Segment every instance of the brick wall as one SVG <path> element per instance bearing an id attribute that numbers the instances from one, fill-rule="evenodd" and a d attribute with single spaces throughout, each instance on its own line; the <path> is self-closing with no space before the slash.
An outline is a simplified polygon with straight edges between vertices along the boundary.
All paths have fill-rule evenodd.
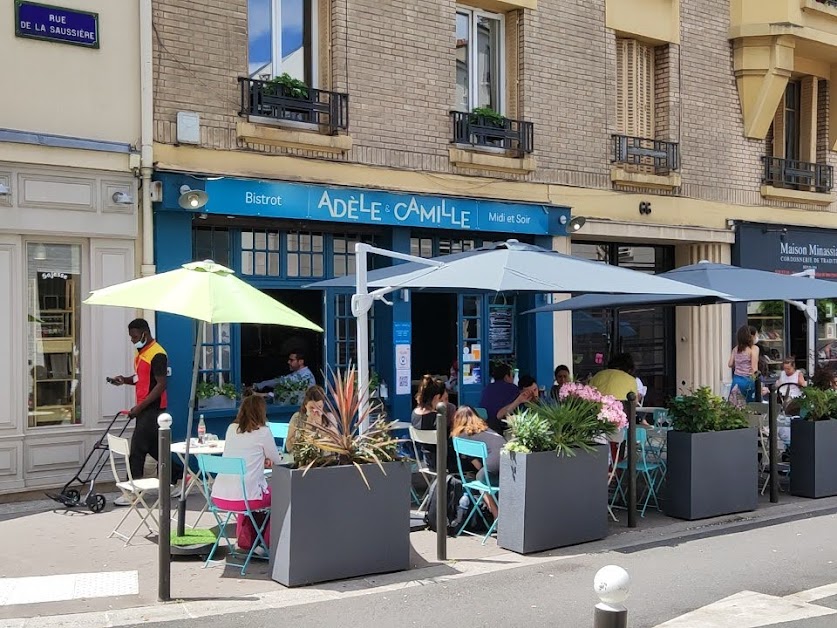
<path id="1" fill-rule="evenodd" d="M 615 33 L 605 27 L 604 0 L 580 2 L 540 2 L 537 10 L 514 11 L 506 16 L 506 37 L 514 42 L 506 57 L 510 114 L 535 123 L 537 171 L 529 175 L 496 174 L 452 168 L 448 158 L 450 131 L 449 113 L 455 96 L 455 0 L 319 0 L 321 21 L 329 17 L 330 46 L 323 45 L 326 87 L 349 93 L 352 151 L 342 156 L 240 144 L 234 131 L 240 102 L 237 78 L 247 72 L 247 0 L 155 0 L 155 97 L 156 141 L 173 143 L 177 110 L 193 110 L 201 113 L 201 144 L 207 148 L 253 150 L 434 172 L 450 172 L 610 189 L 610 134 L 615 131 L 616 89 Z M 658 137 L 680 142 L 683 184 L 679 195 L 744 204 L 765 204 L 759 193 L 761 165 L 766 142 L 745 139 L 728 38 L 729 0 L 696 0 L 681 3 L 681 45 L 662 46 L 657 56 Z M 200 25 L 200 36 L 184 38 L 184 25 Z M 821 94 L 821 109 L 829 104 Z"/>

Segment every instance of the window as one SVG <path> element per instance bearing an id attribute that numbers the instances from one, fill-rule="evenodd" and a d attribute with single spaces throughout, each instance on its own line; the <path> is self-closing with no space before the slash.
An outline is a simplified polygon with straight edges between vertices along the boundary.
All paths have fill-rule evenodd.
<path id="1" fill-rule="evenodd" d="M 325 276 L 324 263 L 324 235 L 320 233 L 298 232 L 288 232 L 287 237 L 287 277 L 319 278 Z"/>
<path id="2" fill-rule="evenodd" d="M 785 92 L 784 103 L 784 144 L 785 152 L 784 156 L 786 159 L 799 160 L 800 156 L 801 110 L 801 82 L 797 81 L 789 81 L 788 85 Z"/>
<path id="3" fill-rule="evenodd" d="M 193 232 L 193 260 L 197 261 L 212 260 L 219 264 L 230 267 L 231 262 L 229 233 L 226 229 L 214 228 L 195 228 Z"/>
<path id="4" fill-rule="evenodd" d="M 351 310 L 351 294 L 339 294 L 335 296 L 336 302 L 336 319 L 335 323 L 336 349 L 334 364 L 335 369 L 347 369 L 350 365 L 357 366 L 356 345 L 356 320 Z M 375 356 L 375 305 L 369 312 L 369 362 L 370 370 L 374 370 L 376 361 Z"/>
<path id="5" fill-rule="evenodd" d="M 624 135 L 643 138 L 655 138 L 654 112 L 655 52 L 654 47 L 632 39 L 618 38 L 617 43 L 617 133 Z"/>
<path id="6" fill-rule="evenodd" d="M 79 323 L 80 304 L 81 246 L 72 244 L 29 243 L 26 248 L 27 258 L 28 306 L 28 369 L 29 376 L 28 427 L 81 424 L 80 377 L 80 354 Z"/>
<path id="7" fill-rule="evenodd" d="M 333 248 L 332 258 L 333 262 L 333 276 L 337 277 L 354 274 L 356 269 L 355 262 L 355 244 L 362 242 L 375 246 L 375 238 L 372 234 L 360 235 L 335 234 L 332 236 Z M 371 270 L 376 267 L 376 262 L 378 263 L 379 256 L 373 255 L 367 256 L 367 268 Z"/>
<path id="8" fill-rule="evenodd" d="M 464 239 L 458 239 L 431 237 L 411 237 L 411 255 L 418 257 L 428 258 L 462 252 L 472 250 L 482 245 L 480 241 L 472 238 Z"/>
<path id="9" fill-rule="evenodd" d="M 504 35 L 503 28 L 503 16 L 496 14 L 459 7 L 456 16 L 456 107 L 463 111 L 470 111 L 478 107 L 490 108 L 503 114 L 503 83 L 502 68 Z"/>
<path id="10" fill-rule="evenodd" d="M 285 73 L 303 81 L 313 87 L 317 85 L 317 53 L 316 49 L 317 33 L 316 15 L 317 11 L 317 0 L 248 0 L 249 72 L 250 78 L 266 80 Z"/>
<path id="11" fill-rule="evenodd" d="M 266 231 L 241 231 L 241 274 L 246 275 L 253 275 L 277 277 L 280 275 L 280 232 Z"/>
<path id="12" fill-rule="evenodd" d="M 231 337 L 229 324 L 206 325 L 202 340 L 202 351 L 199 369 L 199 381 L 212 383 L 220 386 L 232 382 L 231 367 Z"/>

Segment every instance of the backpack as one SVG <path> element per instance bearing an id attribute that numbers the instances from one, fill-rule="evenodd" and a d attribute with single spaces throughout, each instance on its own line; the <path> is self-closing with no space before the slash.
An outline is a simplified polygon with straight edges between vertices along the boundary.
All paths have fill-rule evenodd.
<path id="1" fill-rule="evenodd" d="M 447 520 L 448 524 L 447 535 L 454 536 L 463 522 L 457 520 L 457 514 L 459 502 L 464 493 L 461 481 L 459 477 L 453 475 L 449 475 L 446 482 L 447 504 Z M 428 503 L 428 509 L 425 515 L 425 522 L 432 531 L 438 531 L 436 526 L 438 502 L 437 498 L 438 482 L 438 477 L 433 482 L 429 489 L 430 495 Z"/>
<path id="2" fill-rule="evenodd" d="M 471 508 L 463 509 L 459 508 L 459 502 L 465 494 L 460 477 L 450 474 L 447 478 L 447 520 L 448 524 L 447 531 L 448 536 L 455 536 L 460 530 L 465 519 L 470 512 Z M 425 516 L 425 522 L 432 531 L 436 532 L 437 496 L 437 480 L 434 480 L 429 489 L 430 495 L 427 512 Z M 476 513 L 471 518 L 466 529 L 470 532 L 479 533 L 488 531 L 482 518 Z M 484 517 L 490 524 L 492 518 L 487 508 L 480 507 Z"/>

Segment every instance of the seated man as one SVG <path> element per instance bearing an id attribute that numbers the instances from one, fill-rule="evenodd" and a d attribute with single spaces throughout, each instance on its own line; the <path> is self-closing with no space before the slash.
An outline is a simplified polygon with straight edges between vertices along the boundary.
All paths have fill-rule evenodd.
<path id="1" fill-rule="evenodd" d="M 522 391 L 513 383 L 510 366 L 501 363 L 495 369 L 493 374 L 494 382 L 487 385 L 482 394 L 480 406 L 486 410 L 488 426 L 498 434 L 502 434 L 506 428 L 502 420 L 520 406 L 536 398 L 537 394 L 533 397 L 530 390 Z"/>
<path id="2" fill-rule="evenodd" d="M 608 368 L 597 373 L 590 381 L 590 385 L 603 394 L 612 396 L 618 400 L 625 401 L 629 392 L 635 393 L 639 402 L 638 389 L 638 381 L 635 375 L 635 366 L 632 356 L 628 353 L 622 353 L 614 356 L 608 363 Z M 637 424 L 648 427 L 652 426 L 646 421 L 637 417 Z"/>
<path id="3" fill-rule="evenodd" d="M 304 392 L 306 389 L 316 385 L 314 376 L 310 369 L 306 366 L 304 354 L 300 350 L 296 350 L 289 353 L 288 364 L 291 373 L 285 375 L 253 384 L 253 388 L 259 392 L 271 392 L 280 382 L 293 382 L 300 381 L 305 383 L 304 387 L 300 386 Z"/>

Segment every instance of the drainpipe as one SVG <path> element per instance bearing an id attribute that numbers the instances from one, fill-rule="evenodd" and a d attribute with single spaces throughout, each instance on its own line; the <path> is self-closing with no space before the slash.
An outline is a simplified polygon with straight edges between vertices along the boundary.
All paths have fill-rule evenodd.
<path id="1" fill-rule="evenodd" d="M 140 34 L 140 60 L 141 106 L 141 153 L 140 166 L 142 197 L 141 219 L 142 231 L 142 248 L 141 277 L 155 275 L 153 240 L 153 215 L 151 197 L 151 188 L 153 168 L 153 105 L 152 0 L 139 0 Z"/>

